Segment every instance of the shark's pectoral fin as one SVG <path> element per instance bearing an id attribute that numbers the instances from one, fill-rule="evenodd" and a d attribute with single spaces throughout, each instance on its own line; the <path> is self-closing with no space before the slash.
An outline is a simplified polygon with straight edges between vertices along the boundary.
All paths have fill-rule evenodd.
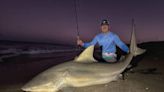
<path id="1" fill-rule="evenodd" d="M 90 46 L 87 48 L 76 58 L 75 59 L 74 61 L 76 62 L 89 63 L 94 62 L 98 62 L 94 59 L 93 54 L 94 50 L 94 46 L 92 46 L 94 45 Z"/>

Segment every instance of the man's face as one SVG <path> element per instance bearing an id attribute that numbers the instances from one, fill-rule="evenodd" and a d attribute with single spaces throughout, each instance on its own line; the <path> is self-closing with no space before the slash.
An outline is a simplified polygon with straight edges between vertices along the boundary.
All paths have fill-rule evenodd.
<path id="1" fill-rule="evenodd" d="M 101 25 L 101 31 L 104 33 L 109 32 L 109 25 Z"/>

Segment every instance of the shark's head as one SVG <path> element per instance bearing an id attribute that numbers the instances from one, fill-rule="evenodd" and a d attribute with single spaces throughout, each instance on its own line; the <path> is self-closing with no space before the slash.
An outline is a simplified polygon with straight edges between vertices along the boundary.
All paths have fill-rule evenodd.
<path id="1" fill-rule="evenodd" d="M 53 84 L 48 83 L 47 84 L 34 86 L 32 85 L 27 84 L 21 88 L 23 91 L 32 92 L 57 92 L 59 89 L 54 86 L 51 85 Z"/>

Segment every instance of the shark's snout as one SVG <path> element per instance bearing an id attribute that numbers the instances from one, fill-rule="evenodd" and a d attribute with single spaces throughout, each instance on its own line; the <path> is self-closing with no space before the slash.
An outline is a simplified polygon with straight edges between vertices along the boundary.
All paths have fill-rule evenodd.
<path id="1" fill-rule="evenodd" d="M 32 86 L 26 85 L 21 88 L 23 91 L 32 92 L 57 92 L 59 89 L 54 86 L 48 85 L 36 86 Z"/>
<path id="2" fill-rule="evenodd" d="M 31 88 L 24 87 L 20 88 L 24 91 L 31 91 Z"/>
<path id="3" fill-rule="evenodd" d="M 31 86 L 27 85 L 23 86 L 21 89 L 24 91 L 29 91 L 27 92 L 37 90 L 38 87 Z"/>

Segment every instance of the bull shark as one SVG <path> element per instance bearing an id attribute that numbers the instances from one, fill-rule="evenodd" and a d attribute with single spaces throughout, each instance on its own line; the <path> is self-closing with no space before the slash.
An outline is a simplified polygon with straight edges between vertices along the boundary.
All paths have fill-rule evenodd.
<path id="1" fill-rule="evenodd" d="M 145 52 L 147 50 L 142 49 L 137 47 L 134 29 L 132 32 L 130 46 L 130 51 L 125 57 L 125 58 L 120 61 L 116 63 L 111 64 L 109 63 L 101 63 L 96 61 L 93 57 L 94 46 L 91 46 L 85 49 L 78 57 L 71 61 L 70 61 L 60 64 L 48 69 L 37 76 L 35 77 L 21 88 L 23 91 L 34 92 L 57 92 L 60 90 L 61 90 L 66 87 L 81 87 L 94 85 L 101 84 L 105 84 L 115 80 L 119 78 L 117 77 L 124 71 L 131 61 L 133 57 L 141 54 Z"/>

